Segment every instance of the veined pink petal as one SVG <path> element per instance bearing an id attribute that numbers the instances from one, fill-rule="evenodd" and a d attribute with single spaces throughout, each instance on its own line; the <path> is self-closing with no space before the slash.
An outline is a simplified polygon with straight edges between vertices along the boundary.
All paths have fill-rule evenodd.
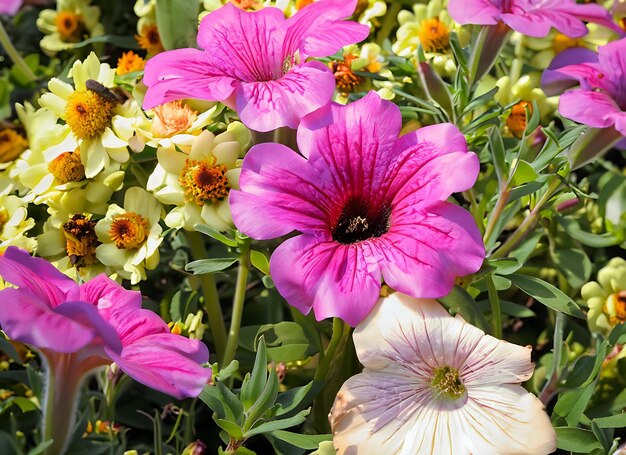
<path id="1" fill-rule="evenodd" d="M 179 399 L 198 396 L 211 377 L 211 368 L 201 368 L 200 364 L 208 361 L 208 350 L 204 344 L 197 340 L 193 340 L 169 333 L 162 333 L 145 336 L 125 346 L 120 356 L 109 351 L 112 358 L 124 372 L 142 384 L 168 394 Z"/>
<path id="2" fill-rule="evenodd" d="M 78 293 L 78 285 L 44 259 L 31 257 L 27 252 L 16 247 L 9 247 L 0 257 L 0 277 L 6 281 L 24 290 L 28 290 L 37 296 L 41 302 L 53 308 L 63 302 L 71 294 Z"/>
<path id="3" fill-rule="evenodd" d="M 565 117 L 578 122 L 594 127 L 601 128 L 605 128 L 615 123 L 615 114 L 622 112 L 611 96 L 603 92 L 590 91 L 579 89 L 573 89 L 561 95 L 559 102 L 559 112 Z"/>
<path id="4" fill-rule="evenodd" d="M 236 107 L 243 123 L 254 130 L 264 132 L 285 126 L 295 129 L 301 118 L 329 103 L 333 94 L 335 82 L 332 72 L 320 62 L 311 61 L 294 67 L 281 77 L 277 79 L 260 82 L 243 82 L 236 91 Z"/>
<path id="5" fill-rule="evenodd" d="M 563 9 L 554 10 L 547 8 L 542 8 L 530 9 L 524 14 L 506 13 L 502 14 L 502 20 L 514 30 L 525 35 L 536 37 L 543 37 L 547 36 L 552 27 L 564 34 L 571 37 L 579 37 L 588 33 L 586 26 L 581 20 L 567 10 L 572 5 L 564 5 Z"/>
<path id="6" fill-rule="evenodd" d="M 123 286 L 107 277 L 106 274 L 101 274 L 80 286 L 80 300 L 88 302 L 98 308 L 101 313 L 106 314 L 109 307 L 114 306 L 129 309 L 140 309 L 142 300 L 140 292 L 126 290 Z"/>
<path id="7" fill-rule="evenodd" d="M 143 82 L 150 87 L 145 96 L 143 105 L 144 109 L 150 109 L 158 105 L 179 99 L 188 98 L 197 98 L 209 100 L 225 101 L 230 97 L 237 85 L 237 81 L 227 74 L 221 73 L 209 63 L 207 53 L 196 49 L 179 49 L 158 54 L 147 61 Z"/>
<path id="8" fill-rule="evenodd" d="M 448 11 L 453 20 L 460 24 L 495 25 L 498 21 L 502 12 L 502 0 L 475 0 L 471 1 L 463 0 L 448 0 Z"/>

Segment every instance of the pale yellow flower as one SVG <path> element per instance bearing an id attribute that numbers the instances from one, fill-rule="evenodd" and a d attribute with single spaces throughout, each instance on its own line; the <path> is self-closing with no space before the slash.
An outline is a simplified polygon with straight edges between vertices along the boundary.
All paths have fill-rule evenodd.
<path id="1" fill-rule="evenodd" d="M 28 217 L 28 202 L 18 196 L 10 195 L 0 196 L 0 253 L 10 246 L 16 246 L 31 251 L 36 247 L 37 243 L 35 239 L 26 236 L 26 232 L 35 226 L 35 222 L 32 218 Z"/>
<path id="2" fill-rule="evenodd" d="M 615 325 L 626 322 L 626 260 L 619 257 L 615 257 L 610 260 L 607 265 L 600 269 L 597 275 L 597 282 L 593 281 L 585 284 L 581 289 L 582 298 L 586 300 L 589 310 L 587 316 L 589 325 L 592 331 L 600 332 L 606 335 L 610 332 Z"/>

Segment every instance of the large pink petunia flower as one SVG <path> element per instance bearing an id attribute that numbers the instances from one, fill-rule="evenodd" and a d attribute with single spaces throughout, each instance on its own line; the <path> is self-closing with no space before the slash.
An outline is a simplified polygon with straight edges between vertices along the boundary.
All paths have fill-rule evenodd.
<path id="1" fill-rule="evenodd" d="M 335 87 L 334 76 L 326 66 L 316 61 L 305 61 L 310 57 L 320 57 L 332 55 L 346 45 L 361 41 L 369 35 L 369 27 L 357 23 L 343 20 L 354 12 L 358 0 L 321 0 L 307 6 L 287 20 L 279 8 L 267 7 L 255 12 L 246 12 L 229 3 L 206 16 L 200 24 L 197 41 L 201 49 L 180 49 L 159 54 L 148 61 L 143 81 L 149 87 L 144 102 L 145 109 L 170 101 L 185 98 L 196 98 L 221 101 L 237 111 L 243 123 L 250 128 L 259 131 L 268 131 L 285 126 L 296 128 L 301 118 L 329 103 Z"/>
<path id="2" fill-rule="evenodd" d="M 517 32 L 534 37 L 543 37 L 547 35 L 552 27 L 564 34 L 571 37 L 579 37 L 585 35 L 588 31 L 583 21 L 593 22 L 609 28 L 621 34 L 624 32 L 613 21 L 607 10 L 602 6 L 594 4 L 577 4 L 575 0 L 449 0 L 448 9 L 450 16 L 458 23 L 465 24 L 494 25 L 501 21 Z"/>
<path id="3" fill-rule="evenodd" d="M 3 280 L 15 286 L 0 290 L 0 325 L 10 338 L 30 345 L 40 351 L 47 361 L 49 377 L 47 394 L 53 394 L 53 400 L 47 400 L 51 408 L 46 410 L 46 418 L 53 411 L 54 417 L 47 422 L 46 435 L 55 438 L 55 449 L 60 453 L 72 424 L 77 391 L 85 375 L 95 368 L 115 362 L 127 374 L 143 384 L 178 398 L 197 396 L 211 377 L 211 370 L 203 368 L 199 365 L 208 361 L 208 348 L 199 341 L 172 334 L 163 320 L 153 312 L 141 308 L 141 296 L 139 292 L 127 290 L 103 274 L 79 286 L 45 260 L 31 257 L 28 253 L 15 247 L 9 247 L 0 258 L 0 275 Z"/>
<path id="4" fill-rule="evenodd" d="M 278 290 L 289 303 L 306 313 L 313 307 L 317 320 L 337 315 L 353 326 L 367 316 L 378 298 L 383 277 L 389 286 L 415 297 L 441 297 L 449 292 L 456 276 L 474 273 L 481 265 L 485 253 L 481 237 L 472 217 L 467 211 L 447 201 L 451 193 L 466 190 L 474 184 L 480 169 L 476 154 L 468 152 L 464 136 L 451 123 L 426 127 L 398 138 L 401 126 L 401 115 L 398 107 L 372 92 L 362 99 L 346 106 L 333 104 L 325 116 L 320 112 L 304 119 L 298 129 L 298 144 L 306 159 L 281 144 L 260 144 L 252 148 L 244 160 L 240 181 L 240 191 L 231 191 L 230 201 L 235 225 L 255 240 L 275 238 L 297 230 L 303 234 L 287 240 L 276 249 L 270 263 L 271 274 Z"/>
<path id="5" fill-rule="evenodd" d="M 570 60 L 578 57 L 577 63 L 568 64 L 545 71 L 542 80 L 543 89 L 549 94 L 556 94 L 568 88 L 578 85 L 578 87 L 567 91 L 561 95 L 559 103 L 559 112 L 566 118 L 597 128 L 607 128 L 613 126 L 621 135 L 626 136 L 626 37 L 598 48 L 597 54 L 587 50 L 580 51 L 572 49 L 565 54 L 564 58 Z"/>

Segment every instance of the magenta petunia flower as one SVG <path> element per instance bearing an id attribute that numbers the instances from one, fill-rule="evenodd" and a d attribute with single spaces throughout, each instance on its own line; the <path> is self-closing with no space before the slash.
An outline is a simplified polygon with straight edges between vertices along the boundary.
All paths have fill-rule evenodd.
<path id="1" fill-rule="evenodd" d="M 428 126 L 399 138 L 401 115 L 398 107 L 372 92 L 362 99 L 346 106 L 333 104 L 325 115 L 320 112 L 305 118 L 298 128 L 298 145 L 306 159 L 281 144 L 265 143 L 253 147 L 244 160 L 240 181 L 240 191 L 231 191 L 230 201 L 235 225 L 255 240 L 275 238 L 296 230 L 302 234 L 282 242 L 271 257 L 270 270 L 277 289 L 289 303 L 306 313 L 312 308 L 318 320 L 337 315 L 354 326 L 369 314 L 379 295 L 382 277 L 392 288 L 416 297 L 441 297 L 449 292 L 456 277 L 477 271 L 482 264 L 484 249 L 480 235 L 472 217 L 467 211 L 447 201 L 451 193 L 466 190 L 474 184 L 480 169 L 476 154 L 468 152 L 464 136 L 451 124 Z"/>
<path id="2" fill-rule="evenodd" d="M 517 32 L 534 37 L 543 37 L 547 35 L 552 27 L 564 34 L 571 37 L 579 37 L 588 33 L 587 29 L 583 21 L 593 22 L 609 28 L 621 34 L 624 32 L 613 21 L 607 10 L 602 6 L 594 4 L 577 4 L 575 0 L 448 0 L 448 9 L 450 16 L 458 23 L 465 24 L 494 25 L 501 21 Z"/>
<path id="3" fill-rule="evenodd" d="M 577 63 L 567 64 L 545 71 L 543 77 L 542 84 L 547 94 L 557 94 L 568 88 L 578 85 L 578 87 L 567 91 L 561 95 L 559 103 L 559 112 L 565 117 L 592 127 L 601 128 L 607 128 L 613 126 L 621 135 L 626 136 L 626 37 L 598 48 L 597 54 L 587 50 L 569 50 L 560 61 L 561 64 L 565 62 L 570 63 L 572 59 L 577 58 Z"/>
<path id="4" fill-rule="evenodd" d="M 0 3 L 0 14 L 3 14 L 11 16 L 15 15 L 22 5 L 23 0 L 2 0 Z"/>
<path id="5" fill-rule="evenodd" d="M 64 442 L 73 422 L 73 414 L 78 388 L 85 375 L 97 367 L 115 363 L 130 376 L 148 386 L 179 398 L 197 396 L 211 377 L 211 370 L 203 368 L 199 365 L 208 361 L 208 348 L 199 341 L 172 334 L 163 320 L 153 312 L 141 308 L 141 296 L 139 292 L 127 290 L 103 274 L 80 286 L 45 260 L 31 257 L 28 253 L 15 247 L 9 247 L 0 258 L 0 278 L 17 287 L 8 287 L 0 291 L 0 326 L 10 338 L 30 345 L 40 351 L 47 361 L 49 377 L 47 394 L 54 394 L 53 400 L 47 400 L 52 407 L 47 411 L 46 436 L 55 437 L 55 453 L 61 453 Z M 50 419 L 49 412 L 54 412 L 54 417 Z"/>
<path id="6" fill-rule="evenodd" d="M 229 3 L 206 16 L 200 24 L 197 41 L 201 49 L 180 49 L 158 54 L 147 62 L 143 81 L 149 87 L 144 102 L 144 108 L 151 108 L 159 104 L 182 98 L 196 98 L 221 101 L 237 111 L 243 123 L 250 128 L 259 131 L 268 131 L 285 126 L 296 128 L 301 118 L 329 103 L 335 87 L 334 76 L 326 66 L 317 61 L 306 61 L 310 57 L 320 57 L 332 55 L 343 47 L 364 40 L 369 34 L 369 27 L 354 22 L 342 20 L 354 12 L 358 0 L 321 0 L 307 6 L 286 20 L 281 9 L 269 7 L 253 12 L 246 12 Z"/>

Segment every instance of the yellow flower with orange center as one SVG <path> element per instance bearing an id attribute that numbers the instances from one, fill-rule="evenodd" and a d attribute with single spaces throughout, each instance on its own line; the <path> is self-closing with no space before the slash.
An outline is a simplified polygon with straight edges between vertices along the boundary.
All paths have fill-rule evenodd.
<path id="1" fill-rule="evenodd" d="M 87 214 L 74 214 L 67 222 L 62 225 L 62 231 L 66 241 L 66 252 L 71 264 L 79 268 L 96 263 L 96 248 L 99 244 L 95 230 L 96 222 L 91 220 L 91 215 Z"/>
<path id="2" fill-rule="evenodd" d="M 54 159 L 48 164 L 48 171 L 62 184 L 70 182 L 79 182 L 85 178 L 84 167 L 80 158 L 80 149 L 78 148 L 74 151 L 64 152 Z"/>
<path id="3" fill-rule="evenodd" d="M 35 248 L 37 244 L 35 240 L 26 236 L 27 231 L 31 229 L 35 226 L 35 221 L 28 217 L 28 202 L 18 196 L 10 195 L 4 196 L 0 195 L 0 253 L 10 246 L 16 246 L 31 251 Z"/>
<path id="4" fill-rule="evenodd" d="M 56 17 L 55 22 L 58 32 L 62 40 L 66 42 L 78 42 L 82 40 L 86 32 L 86 28 L 84 20 L 82 16 L 71 11 L 60 11 Z"/>
<path id="5" fill-rule="evenodd" d="M 118 58 L 118 63 L 116 69 L 116 75 L 123 75 L 134 72 L 143 70 L 145 66 L 145 60 L 137 54 L 132 51 L 129 51 L 122 54 L 122 57 Z"/>
<path id="6" fill-rule="evenodd" d="M 95 90 L 87 89 L 83 90 L 77 90 L 68 97 L 65 112 L 65 119 L 75 135 L 78 139 L 90 139 L 103 133 L 107 127 L 111 127 L 111 120 L 113 116 L 116 103 L 106 98 Z"/>
<path id="7" fill-rule="evenodd" d="M 19 157 L 28 147 L 28 141 L 20 134 L 12 129 L 8 128 L 0 131 L 0 163 L 10 163 Z"/>
<path id="8" fill-rule="evenodd" d="M 447 25 L 437 17 L 432 18 L 421 21 L 418 36 L 421 44 L 425 52 L 436 53 L 444 53 L 450 49 L 450 31 Z"/>
<path id="9" fill-rule="evenodd" d="M 597 276 L 597 281 L 592 281 L 584 285 L 581 289 L 581 296 L 586 301 L 589 308 L 587 317 L 590 329 L 608 335 L 614 326 L 626 322 L 626 260 L 620 257 L 615 257 L 610 260 L 607 265 L 599 270 Z"/>
<path id="10" fill-rule="evenodd" d="M 96 256 L 99 261 L 113 270 L 123 278 L 130 279 L 133 285 L 146 278 L 146 270 L 154 269 L 159 263 L 160 257 L 158 247 L 162 241 L 162 229 L 159 224 L 162 210 L 161 204 L 150 193 L 139 187 L 131 187 L 126 192 L 124 199 L 124 208 L 114 204 L 109 205 L 105 218 L 97 222 L 95 229 L 98 239 L 102 244 L 96 248 Z"/>
<path id="11" fill-rule="evenodd" d="M 161 41 L 159 32 L 156 23 L 147 23 L 142 26 L 140 33 L 134 37 L 141 48 L 147 51 L 148 56 L 152 56 L 164 51 L 165 50 Z"/>

